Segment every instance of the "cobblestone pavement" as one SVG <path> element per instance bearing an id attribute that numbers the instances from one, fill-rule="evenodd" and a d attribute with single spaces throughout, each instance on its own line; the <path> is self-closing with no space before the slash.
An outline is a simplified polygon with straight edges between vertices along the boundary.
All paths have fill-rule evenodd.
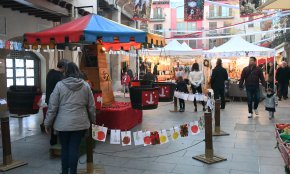
<path id="1" fill-rule="evenodd" d="M 227 161 L 211 165 L 207 165 L 192 159 L 192 156 L 198 155 L 204 153 L 204 142 L 195 146 L 170 155 L 157 157 L 156 156 L 176 151 L 187 147 L 196 143 L 200 140 L 204 140 L 204 131 L 198 135 L 187 138 L 180 139 L 175 142 L 171 142 L 164 145 L 150 146 L 131 146 L 123 147 L 120 145 L 110 145 L 108 142 L 104 143 L 97 143 L 94 156 L 94 163 L 103 167 L 106 174 L 187 174 L 191 173 L 206 174 L 284 174 L 284 163 L 278 149 L 275 149 L 276 144 L 274 132 L 274 123 L 279 122 L 286 122 L 290 123 L 290 100 L 280 102 L 274 120 L 269 120 L 262 101 L 259 108 L 260 114 L 252 119 L 247 119 L 247 107 L 245 102 L 231 102 L 226 104 L 226 109 L 221 112 L 221 125 L 222 129 L 230 134 L 230 136 L 218 137 L 213 137 L 215 153 L 227 158 Z M 11 118 L 10 124 L 11 128 L 12 148 L 14 159 L 27 161 L 28 165 L 4 173 L 11 174 L 47 174 L 60 174 L 60 159 L 51 159 L 49 156 L 49 137 L 41 132 L 39 126 L 42 118 L 41 113 L 21 119 Z M 142 123 L 132 130 L 154 130 L 167 129 L 173 126 L 197 119 L 202 116 L 201 106 L 199 106 L 199 112 L 193 113 L 193 104 L 188 102 L 186 105 L 186 112 L 182 113 L 172 113 L 168 111 L 173 108 L 173 103 L 160 103 L 157 110 L 144 111 Z M 84 168 L 86 157 L 82 156 L 80 160 L 79 168 Z M 108 155 L 97 154 L 104 152 L 115 152 Z M 151 158 L 141 158 L 146 156 Z"/>

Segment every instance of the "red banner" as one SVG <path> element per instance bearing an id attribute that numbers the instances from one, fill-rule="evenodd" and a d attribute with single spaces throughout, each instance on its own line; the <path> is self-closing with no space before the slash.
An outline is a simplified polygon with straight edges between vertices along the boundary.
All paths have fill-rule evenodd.
<path id="1" fill-rule="evenodd" d="M 203 20 L 204 6 L 204 0 L 184 0 L 184 21 L 194 21 Z"/>
<path id="2" fill-rule="evenodd" d="M 157 105 L 158 103 L 158 99 L 159 99 L 158 95 L 158 91 L 156 90 L 152 91 L 143 91 L 142 94 L 142 106 L 144 106 Z"/>

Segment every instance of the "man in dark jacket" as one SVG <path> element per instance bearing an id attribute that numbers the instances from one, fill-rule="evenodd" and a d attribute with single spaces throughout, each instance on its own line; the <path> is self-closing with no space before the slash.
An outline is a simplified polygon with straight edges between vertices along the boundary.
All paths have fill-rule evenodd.
<path id="1" fill-rule="evenodd" d="M 49 71 L 46 78 L 46 98 L 45 102 L 49 105 L 49 100 L 52 93 L 57 83 L 63 79 L 64 78 L 64 74 L 63 73 L 67 64 L 69 61 L 65 59 L 61 59 L 58 63 L 56 68 L 54 69 L 49 70 Z M 50 144 L 53 145 L 57 144 L 57 137 L 54 133 L 54 131 L 51 131 L 51 137 Z M 42 128 L 43 126 L 43 122 L 41 126 Z"/>
<path id="2" fill-rule="evenodd" d="M 271 62 L 269 63 L 268 78 L 268 87 L 272 89 L 274 89 L 274 66 L 273 62 Z"/>
<path id="3" fill-rule="evenodd" d="M 214 91 L 214 99 L 218 99 L 221 98 L 221 109 L 224 109 L 225 107 L 225 81 L 228 80 L 228 74 L 225 68 L 222 67 L 222 61 L 221 59 L 217 59 L 216 66 L 213 70 L 212 72 L 211 81 L 211 86 Z"/>
<path id="4" fill-rule="evenodd" d="M 157 81 L 157 77 L 153 74 L 151 73 L 150 69 L 148 69 L 146 74 L 143 76 L 143 80 L 146 81 L 150 81 L 154 82 Z"/>
<path id="5" fill-rule="evenodd" d="M 289 68 L 287 67 L 287 63 L 283 61 L 281 64 L 281 66 L 277 69 L 276 78 L 276 79 L 278 83 L 278 93 L 279 101 L 281 101 L 282 97 L 286 100 L 289 97 L 287 96 L 288 94 L 289 77 L 290 75 L 289 76 L 290 71 L 289 73 Z"/>
<path id="6" fill-rule="evenodd" d="M 245 83 L 246 90 L 247 94 L 248 108 L 249 115 L 248 113 L 248 118 L 252 118 L 253 117 L 253 113 L 252 104 L 254 101 L 254 110 L 256 115 L 259 115 L 258 111 L 258 107 L 260 99 L 260 94 L 259 85 L 260 81 L 265 88 L 266 84 L 262 70 L 258 67 L 256 65 L 256 58 L 254 57 L 250 57 L 250 59 L 249 66 L 245 67 L 242 72 L 239 84 L 240 89 L 243 89 L 244 81 Z"/>

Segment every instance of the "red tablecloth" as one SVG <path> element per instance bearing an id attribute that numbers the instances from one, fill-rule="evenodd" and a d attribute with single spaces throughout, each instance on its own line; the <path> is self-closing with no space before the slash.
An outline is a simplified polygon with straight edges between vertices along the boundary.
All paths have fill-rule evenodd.
<path id="1" fill-rule="evenodd" d="M 116 102 L 109 106 L 103 106 L 101 110 L 99 115 L 97 115 L 96 119 L 96 123 L 99 125 L 104 125 L 104 126 L 109 128 L 110 129 L 115 129 L 128 130 L 134 127 L 138 124 L 142 122 L 142 116 L 143 114 L 141 110 L 136 110 L 131 107 L 131 103 L 129 102 Z"/>

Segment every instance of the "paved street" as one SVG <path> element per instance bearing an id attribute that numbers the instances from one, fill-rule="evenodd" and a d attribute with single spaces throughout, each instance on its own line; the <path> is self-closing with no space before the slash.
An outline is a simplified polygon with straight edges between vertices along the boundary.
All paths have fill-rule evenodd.
<path id="1" fill-rule="evenodd" d="M 270 121 L 262 103 L 259 108 L 260 115 L 250 119 L 247 118 L 247 112 L 246 103 L 238 102 L 234 102 L 228 103 L 225 110 L 221 114 L 222 116 L 221 121 L 222 129 L 230 134 L 230 136 L 214 138 L 214 147 L 215 153 L 227 158 L 227 161 L 212 165 L 206 165 L 197 161 L 192 159 L 192 156 L 198 155 L 204 153 L 204 142 L 188 149 L 170 155 L 157 157 L 156 156 L 176 151 L 187 147 L 196 143 L 204 138 L 204 132 L 196 136 L 182 139 L 164 145 L 150 146 L 145 147 L 137 146 L 122 147 L 121 145 L 110 145 L 108 140 L 106 143 L 97 143 L 95 150 L 94 160 L 95 164 L 101 165 L 104 169 L 106 174 L 187 174 L 191 173 L 204 174 L 208 173 L 213 174 L 284 174 L 284 163 L 277 148 L 275 149 L 276 144 L 274 132 L 274 122 L 289 122 L 290 100 L 280 102 L 276 114 L 276 118 Z M 38 115 L 34 115 L 29 117 L 21 119 L 11 118 L 11 130 L 13 154 L 14 159 L 27 161 L 29 165 L 4 173 L 11 174 L 21 173 L 26 174 L 60 174 L 60 159 L 50 159 L 49 154 L 49 140 L 48 136 L 40 132 L 39 124 L 42 118 Z M 158 109 L 149 111 L 144 111 L 143 123 L 137 126 L 134 130 L 152 130 L 167 129 L 175 125 L 181 124 L 193 120 L 197 120 L 203 113 L 199 105 L 199 113 L 193 113 L 193 103 L 186 103 L 186 113 L 172 113 L 168 111 L 173 108 L 173 103 L 160 103 Z M 79 161 L 79 168 L 84 168 L 86 157 L 82 156 Z M 98 154 L 106 152 L 106 155 Z"/>

